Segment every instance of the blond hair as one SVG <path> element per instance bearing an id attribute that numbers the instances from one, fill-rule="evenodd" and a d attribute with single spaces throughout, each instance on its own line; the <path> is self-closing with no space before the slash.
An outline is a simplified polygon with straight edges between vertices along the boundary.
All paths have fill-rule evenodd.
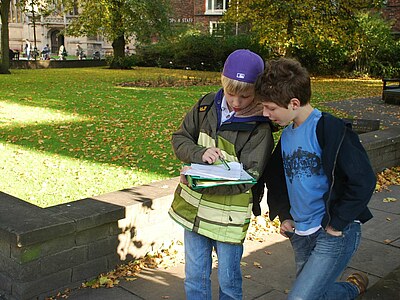
<path id="1" fill-rule="evenodd" d="M 237 95 L 245 93 L 249 91 L 250 90 L 254 90 L 254 84 L 231 79 L 223 75 L 221 75 L 221 83 L 224 90 L 224 92 Z"/>

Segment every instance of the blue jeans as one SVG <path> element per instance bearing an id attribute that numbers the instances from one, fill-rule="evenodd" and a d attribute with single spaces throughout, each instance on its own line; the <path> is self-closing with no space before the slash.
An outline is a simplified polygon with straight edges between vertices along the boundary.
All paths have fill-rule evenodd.
<path id="1" fill-rule="evenodd" d="M 296 268 L 296 279 L 289 294 L 288 299 L 293 300 L 304 300 L 339 299 L 343 300 L 348 299 L 354 299 L 360 294 L 356 286 L 347 282 L 335 282 L 344 270 L 352 257 L 358 248 L 361 238 L 361 224 L 354 222 L 348 225 L 343 231 L 342 236 L 338 237 L 330 235 L 322 228 L 313 234 L 306 236 L 293 235 L 290 240 L 295 254 Z"/>
<path id="2" fill-rule="evenodd" d="M 185 281 L 184 281 L 186 296 L 188 300 L 211 300 L 212 296 L 210 275 L 212 270 L 212 251 L 214 246 L 217 253 L 218 260 L 219 299 L 224 300 L 233 299 L 238 300 L 242 300 L 242 276 L 240 267 L 240 263 L 243 252 L 243 245 L 226 243 L 213 240 L 209 238 L 188 230 L 184 230 L 185 261 Z"/>

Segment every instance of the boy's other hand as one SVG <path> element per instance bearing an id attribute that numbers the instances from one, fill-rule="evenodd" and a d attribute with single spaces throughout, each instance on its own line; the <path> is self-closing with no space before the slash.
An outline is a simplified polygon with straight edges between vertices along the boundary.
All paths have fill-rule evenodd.
<path id="1" fill-rule="evenodd" d="M 286 232 L 290 232 L 294 233 L 294 229 L 295 229 L 294 225 L 294 221 L 289 219 L 287 219 L 281 223 L 280 230 L 280 235 L 281 233 L 284 237 L 289 238 L 289 237 L 286 233 Z"/>
<path id="2" fill-rule="evenodd" d="M 207 148 L 207 150 L 203 153 L 202 157 L 202 161 L 206 163 L 211 164 L 215 163 L 220 157 L 223 158 L 223 155 L 220 149 L 215 147 L 209 147 L 211 148 Z"/>
<path id="3" fill-rule="evenodd" d="M 339 231 L 335 229 L 329 225 L 326 227 L 326 231 L 329 235 L 336 236 L 342 236 L 342 231 Z"/>
<path id="4" fill-rule="evenodd" d="M 186 171 L 192 167 L 189 166 L 186 166 L 182 167 L 182 168 L 180 172 L 180 183 L 185 184 L 183 185 L 189 186 L 189 184 L 187 180 L 186 175 L 182 174 Z"/>

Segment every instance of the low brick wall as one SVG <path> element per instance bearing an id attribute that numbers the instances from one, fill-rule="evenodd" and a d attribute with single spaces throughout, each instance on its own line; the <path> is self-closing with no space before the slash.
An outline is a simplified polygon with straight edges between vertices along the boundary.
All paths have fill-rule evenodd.
<path id="1" fill-rule="evenodd" d="M 164 242 L 169 242 L 175 238 L 181 238 L 181 229 L 171 221 L 167 213 L 178 178 L 167 180 L 77 201 L 44 209 L 37 207 L 10 195 L 0 192 L 0 291 L 6 294 L 6 299 L 43 299 L 67 288 L 79 287 L 81 283 L 100 274 L 114 269 L 116 265 L 132 259 L 142 257 L 149 251 L 159 249 Z"/>
<path id="2" fill-rule="evenodd" d="M 65 289 L 78 287 L 83 282 L 113 269 L 118 264 L 131 259 L 141 257 L 151 250 L 159 249 L 163 242 L 168 242 L 175 238 L 181 238 L 182 229 L 172 222 L 167 213 L 178 178 L 168 180 L 119 191 L 95 197 L 44 209 L 37 207 L 5 193 L 0 193 L 0 290 L 7 294 L 6 299 L 43 299 Z M 361 134 L 360 138 L 369 155 L 376 173 L 387 167 L 400 166 L 400 128 L 393 127 L 385 130 Z"/>
<path id="3" fill-rule="evenodd" d="M 94 67 L 107 66 L 105 59 L 99 60 L 85 59 L 87 60 L 35 60 L 14 60 L 10 61 L 10 69 L 34 69 L 55 68 L 73 68 Z"/>
<path id="4" fill-rule="evenodd" d="M 374 131 L 366 133 L 360 135 L 360 139 L 364 147 L 368 153 L 370 160 L 375 172 L 381 171 L 385 168 L 396 166 L 400 166 L 400 127 L 394 126 L 384 130 Z"/>

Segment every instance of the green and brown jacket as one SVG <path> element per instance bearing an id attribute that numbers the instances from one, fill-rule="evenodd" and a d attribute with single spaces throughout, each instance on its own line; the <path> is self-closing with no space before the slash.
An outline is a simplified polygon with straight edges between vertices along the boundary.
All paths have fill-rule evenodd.
<path id="1" fill-rule="evenodd" d="M 227 161 L 240 161 L 249 174 L 258 179 L 263 171 L 271 154 L 273 146 L 273 138 L 269 120 L 261 115 L 263 110 L 259 107 L 241 115 L 237 114 L 219 126 L 221 118 L 221 105 L 223 97 L 223 89 L 215 93 L 208 94 L 197 102 L 187 114 L 178 130 L 172 136 L 172 143 L 174 151 L 178 159 L 185 163 L 202 163 L 202 156 L 208 147 L 217 147 L 221 149 Z M 245 184 L 211 187 L 195 191 L 183 184 L 179 184 L 175 192 L 173 202 L 169 211 L 170 216 L 177 222 L 187 229 L 218 241 L 238 244 L 244 241 L 250 221 L 253 204 L 252 185 Z"/>

